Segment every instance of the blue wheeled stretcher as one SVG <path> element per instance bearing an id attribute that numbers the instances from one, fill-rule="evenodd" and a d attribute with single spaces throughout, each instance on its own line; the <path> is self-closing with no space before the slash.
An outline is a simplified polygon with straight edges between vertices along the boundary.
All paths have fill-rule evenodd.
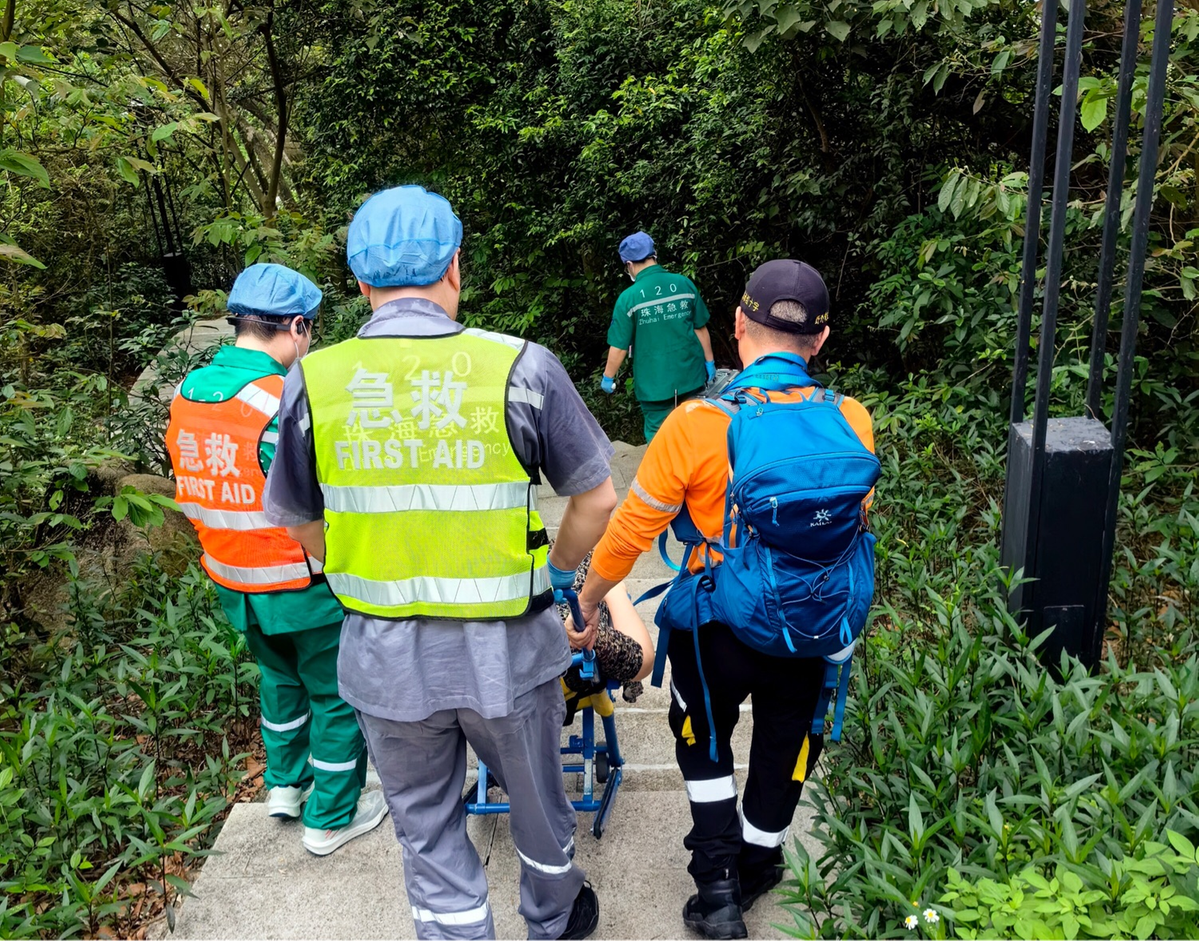
<path id="1" fill-rule="evenodd" d="M 597 839 L 602 837 L 623 777 L 623 760 L 620 754 L 614 716 L 615 690 L 619 688 L 619 683 L 610 682 L 603 690 L 583 697 L 578 710 L 582 718 L 582 735 L 571 734 L 566 745 L 561 747 L 561 754 L 572 759 L 563 764 L 563 773 L 583 775 L 583 790 L 581 798 L 571 802 L 576 811 L 595 814 L 591 830 Z M 483 762 L 479 760 L 477 784 L 464 795 L 465 813 L 479 815 L 508 813 L 511 805 L 506 801 L 490 801 L 487 796 L 490 789 L 501 785 Z M 594 651 L 573 653 L 571 665 L 580 667 L 580 677 L 586 680 L 594 679 L 596 668 Z M 574 591 L 564 591 L 562 600 L 569 604 L 576 623 L 583 623 Z M 604 741 L 597 743 L 595 733 L 595 718 L 598 711 L 604 732 Z"/>

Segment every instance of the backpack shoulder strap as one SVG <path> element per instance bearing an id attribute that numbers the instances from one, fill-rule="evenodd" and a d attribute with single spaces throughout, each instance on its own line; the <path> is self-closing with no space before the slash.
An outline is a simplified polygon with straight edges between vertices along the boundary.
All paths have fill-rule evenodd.
<path id="1" fill-rule="evenodd" d="M 839 408 L 844 400 L 845 396 L 821 385 L 813 394 L 809 400 L 815 402 L 829 402 Z"/>

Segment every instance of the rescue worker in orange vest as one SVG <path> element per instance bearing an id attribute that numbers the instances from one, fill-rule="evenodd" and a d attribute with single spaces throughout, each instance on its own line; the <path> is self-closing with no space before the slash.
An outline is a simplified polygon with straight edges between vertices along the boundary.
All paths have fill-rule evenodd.
<path id="1" fill-rule="evenodd" d="M 338 696 L 336 669 L 343 611 L 325 582 L 320 564 L 281 528 L 270 526 L 263 513 L 262 495 L 277 440 L 277 417 L 286 371 L 307 352 L 322 291 L 305 276 L 278 264 L 255 264 L 239 274 L 227 301 L 237 342 L 218 351 L 211 365 L 190 372 L 178 389 L 171 406 L 166 439 L 177 483 L 177 502 L 196 527 L 203 551 L 201 564 L 215 583 L 222 606 L 231 623 L 243 634 L 260 667 L 261 729 L 267 757 L 268 814 L 279 819 L 304 818 L 303 846 L 315 855 L 325 855 L 380 824 L 388 809 L 379 791 L 361 796 L 368 758 L 353 709 Z"/>

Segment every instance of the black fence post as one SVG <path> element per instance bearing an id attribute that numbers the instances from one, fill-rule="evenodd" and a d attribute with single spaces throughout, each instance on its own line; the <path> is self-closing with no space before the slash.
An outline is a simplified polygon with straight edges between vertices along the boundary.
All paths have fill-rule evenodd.
<path id="1" fill-rule="evenodd" d="M 1114 118 L 1108 188 L 1106 194 L 1101 251 L 1100 255 L 1087 396 L 1087 408 L 1091 417 L 1102 420 L 1102 388 L 1116 249 L 1119 227 L 1121 198 L 1124 186 L 1132 87 L 1135 74 L 1141 15 L 1140 0 L 1126 0 L 1123 37 L 1115 114 Z"/>
<path id="2" fill-rule="evenodd" d="M 1139 326 L 1143 277 L 1157 166 L 1173 14 L 1173 0 L 1158 0 L 1145 117 L 1145 124 L 1132 226 L 1132 233 L 1111 431 L 1113 457 L 1107 495 L 1103 550 L 1103 567 L 1097 604 L 1102 617 L 1091 654 L 1092 660 L 1097 661 L 1101 655 L 1103 634 L 1106 628 L 1107 595 L 1110 581 L 1124 453 L 1126 445 L 1136 339 Z"/>
<path id="3" fill-rule="evenodd" d="M 1011 402 L 1010 421 L 1015 424 L 1023 420 L 1025 407 L 1025 388 L 1027 377 L 1033 301 L 1035 292 L 1046 147 L 1048 132 L 1049 100 L 1051 92 L 1057 17 L 1057 0 L 1046 0 L 1043 6 L 1029 175 L 1025 234 L 1021 272 L 1022 282 L 1019 302 L 1013 390 Z"/>
<path id="4" fill-rule="evenodd" d="M 1035 288 L 1049 86 L 1052 74 L 1052 36 L 1057 27 L 1053 0 L 1048 0 L 1042 27 L 1038 83 L 1014 375 L 1003 530 L 1002 563 L 1011 574 L 1021 570 L 1025 578 L 1009 594 L 1009 606 L 1032 636 L 1053 629 L 1041 653 L 1052 667 L 1066 651 L 1094 667 L 1101 657 L 1132 382 L 1132 374 L 1162 118 L 1174 0 L 1158 0 L 1126 289 L 1116 389 L 1111 430 L 1102 422 L 1102 391 L 1107 332 L 1114 275 L 1140 21 L 1140 0 L 1127 0 L 1098 278 L 1087 394 L 1088 416 L 1049 419 L 1074 127 L 1076 116 L 1086 0 L 1071 0 L 1063 73 L 1033 418 L 1024 420 L 1032 300 Z"/>

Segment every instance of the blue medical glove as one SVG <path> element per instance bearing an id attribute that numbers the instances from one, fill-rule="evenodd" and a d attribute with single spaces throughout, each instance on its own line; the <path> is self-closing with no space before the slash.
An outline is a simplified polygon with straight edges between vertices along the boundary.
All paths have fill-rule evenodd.
<path id="1" fill-rule="evenodd" d="M 709 360 L 705 362 L 707 377 L 709 382 L 714 379 L 716 370 L 715 365 L 713 360 Z"/>
<path id="2" fill-rule="evenodd" d="M 603 392 L 610 394 L 614 393 L 615 389 L 615 378 L 603 374 L 601 381 L 601 388 Z"/>
<path id="3" fill-rule="evenodd" d="M 551 585 L 551 587 L 556 591 L 573 588 L 576 575 L 575 570 L 565 570 L 557 568 L 553 563 L 547 560 Z"/>

